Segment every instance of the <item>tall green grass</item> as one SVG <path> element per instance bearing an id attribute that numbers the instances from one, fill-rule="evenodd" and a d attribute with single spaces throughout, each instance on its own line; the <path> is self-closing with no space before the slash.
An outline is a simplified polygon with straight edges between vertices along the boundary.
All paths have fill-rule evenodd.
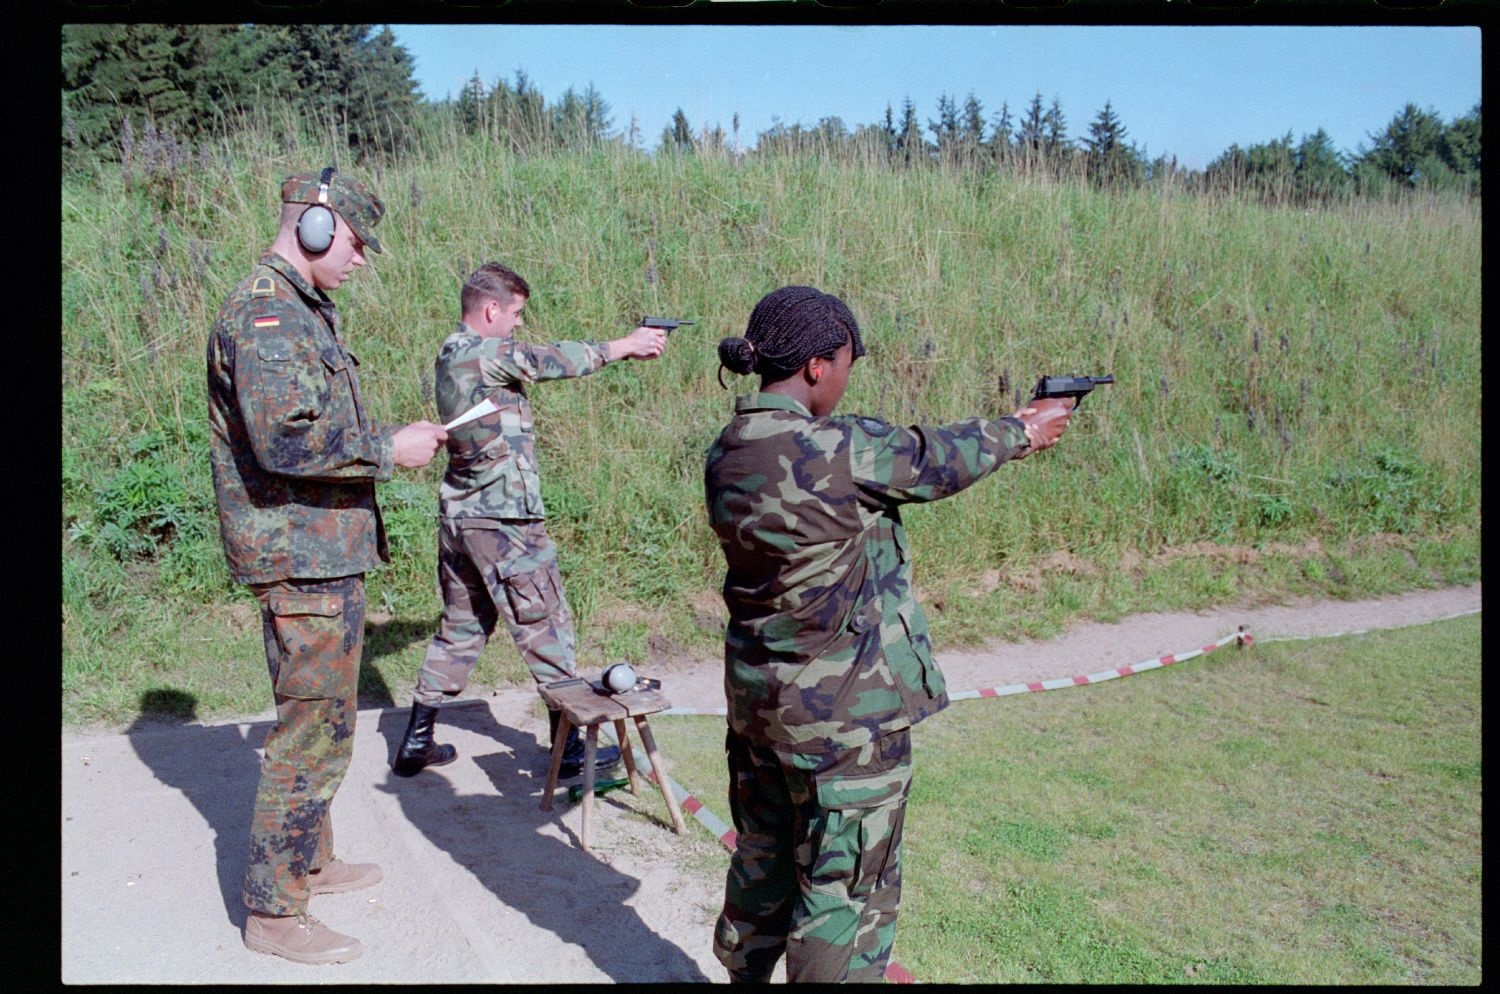
<path id="1" fill-rule="evenodd" d="M 904 834 L 902 906 L 893 956 L 925 983 L 1005 983 L 1478 984 L 1482 976 L 1482 891 L 1481 620 L 1469 617 L 1395 631 L 1221 650 L 1186 663 L 1103 684 L 1017 697 L 960 701 L 913 731 L 915 769 Z M 664 718 L 652 724 L 672 777 L 727 821 L 723 718 Z M 692 850 L 683 867 L 707 881 L 722 880 L 729 854 Z M 635 806 L 651 818 L 648 798 Z"/>
<path id="2" fill-rule="evenodd" d="M 701 454 L 727 418 L 731 398 L 715 382 L 717 339 L 739 332 L 758 297 L 784 283 L 809 283 L 844 296 L 859 318 L 870 355 L 856 366 L 842 409 L 909 423 L 1009 413 L 1041 373 L 1113 373 L 1118 381 L 1086 400 L 1063 444 L 951 500 L 908 512 L 919 582 L 941 643 L 1048 633 L 1076 618 L 1307 592 L 1343 596 L 1475 580 L 1479 572 L 1480 208 L 1464 200 L 1358 204 L 1312 213 L 1162 192 L 1098 192 L 1079 184 L 799 157 L 647 156 L 622 148 L 530 158 L 449 134 L 406 162 L 363 171 L 388 203 L 380 254 L 336 294 L 375 417 L 395 422 L 431 416 L 431 357 L 456 320 L 459 282 L 478 262 L 501 259 L 534 286 L 525 335 L 540 340 L 617 337 L 644 312 L 693 318 L 656 363 L 622 363 L 579 381 L 534 389 L 544 493 L 587 660 L 713 649 L 721 562 L 702 513 Z M 151 173 L 103 164 L 64 178 L 62 208 L 63 620 L 65 713 L 69 720 L 127 720 L 138 693 L 104 694 L 105 684 L 144 689 L 154 681 L 214 683 L 220 666 L 260 669 L 254 626 L 230 649 L 215 619 L 246 596 L 226 581 L 207 467 L 203 359 L 206 334 L 221 301 L 272 239 L 282 176 L 328 161 L 330 153 L 272 129 L 203 147 L 190 161 Z M 433 585 L 437 464 L 382 487 L 396 561 L 369 579 L 377 650 L 366 655 L 372 699 L 406 693 L 439 610 Z M 525 678 L 507 646 L 495 646 L 483 679 Z M 180 625 L 192 633 L 158 653 L 149 633 Z M 186 650 L 205 635 L 233 664 Z M 264 704 L 235 691 L 221 701 L 232 712 Z"/>

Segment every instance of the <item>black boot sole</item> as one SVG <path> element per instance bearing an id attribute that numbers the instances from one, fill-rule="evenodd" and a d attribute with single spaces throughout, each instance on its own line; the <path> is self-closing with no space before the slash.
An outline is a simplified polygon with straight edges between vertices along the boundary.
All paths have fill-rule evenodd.
<path id="1" fill-rule="evenodd" d="M 441 757 L 433 759 L 414 757 L 399 759 L 391 765 L 392 771 L 395 775 L 406 778 L 413 777 L 426 768 L 447 765 L 455 761 L 458 757 L 456 750 L 446 747 L 441 747 L 437 750 Z M 443 754 L 446 748 L 446 755 Z"/>

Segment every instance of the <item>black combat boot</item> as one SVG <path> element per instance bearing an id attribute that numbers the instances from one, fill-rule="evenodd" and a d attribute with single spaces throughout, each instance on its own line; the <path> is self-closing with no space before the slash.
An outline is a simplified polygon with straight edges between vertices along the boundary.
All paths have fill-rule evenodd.
<path id="1" fill-rule="evenodd" d="M 586 754 L 586 744 L 575 725 L 569 728 L 559 772 L 559 779 L 570 779 L 582 775 Z M 596 748 L 595 767 L 596 773 L 613 767 L 620 763 L 621 757 L 620 749 L 616 746 L 599 744 Z M 561 719 L 561 710 L 549 709 L 549 734 L 548 751 L 550 755 L 551 742 L 555 741 L 558 725 Z"/>
<path id="2" fill-rule="evenodd" d="M 409 722 L 392 764 L 392 770 L 397 776 L 408 777 L 414 776 L 427 766 L 443 765 L 454 761 L 457 757 L 456 749 L 450 745 L 439 745 L 433 742 L 434 725 L 439 708 L 414 701 Z"/>

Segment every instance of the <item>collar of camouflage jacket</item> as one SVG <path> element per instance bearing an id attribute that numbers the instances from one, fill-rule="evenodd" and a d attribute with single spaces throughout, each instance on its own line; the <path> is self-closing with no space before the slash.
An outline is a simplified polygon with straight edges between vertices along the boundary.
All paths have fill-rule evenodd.
<path id="1" fill-rule="evenodd" d="M 810 418 L 813 416 L 809 409 L 794 399 L 781 394 L 763 391 L 735 397 L 735 414 L 746 414 L 761 410 L 772 409 L 784 410 Z"/>
<path id="2" fill-rule="evenodd" d="M 278 253 L 268 251 L 262 258 L 261 263 L 275 270 L 291 283 L 307 301 L 310 307 L 316 310 L 321 310 L 331 317 L 331 311 L 336 307 L 327 295 L 313 287 L 301 274 L 291 262 Z"/>

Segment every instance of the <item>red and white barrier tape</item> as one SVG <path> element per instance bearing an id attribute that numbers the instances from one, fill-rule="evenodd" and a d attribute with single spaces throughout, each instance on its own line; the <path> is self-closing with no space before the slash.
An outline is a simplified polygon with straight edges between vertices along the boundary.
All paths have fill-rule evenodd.
<path id="1" fill-rule="evenodd" d="M 1242 625 L 1239 630 L 1200 648 L 1179 654 L 1169 654 L 1129 665 L 1092 674 L 1058 678 L 1042 681 L 950 693 L 949 700 L 998 697 L 1078 686 L 1102 682 L 1160 667 L 1169 666 L 1206 653 L 1232 642 L 1242 645 L 1253 644 L 1254 639 Z"/>
<path id="2" fill-rule="evenodd" d="M 1211 651 L 1232 641 L 1245 645 L 1252 644 L 1254 639 L 1242 625 L 1239 630 L 1201 648 L 1178 654 L 1169 654 L 1126 666 L 1093 674 L 1064 677 L 1041 681 L 949 693 L 949 700 L 998 697 L 1097 683 L 1187 660 Z M 727 715 L 727 708 L 683 708 L 663 709 L 662 715 Z"/>
<path id="3" fill-rule="evenodd" d="M 1008 696 L 1096 683 L 1184 661 L 1234 641 L 1242 645 L 1341 637 L 1449 620 L 1481 613 L 1483 609 L 1474 609 L 1400 626 L 1382 626 L 1377 629 L 1364 629 L 1305 636 L 1274 636 L 1255 639 L 1244 626 L 1209 645 L 1184 653 L 1167 655 L 1099 673 L 950 693 L 950 700 Z M 663 715 L 727 716 L 727 707 L 709 708 L 673 707 L 662 711 Z"/>

